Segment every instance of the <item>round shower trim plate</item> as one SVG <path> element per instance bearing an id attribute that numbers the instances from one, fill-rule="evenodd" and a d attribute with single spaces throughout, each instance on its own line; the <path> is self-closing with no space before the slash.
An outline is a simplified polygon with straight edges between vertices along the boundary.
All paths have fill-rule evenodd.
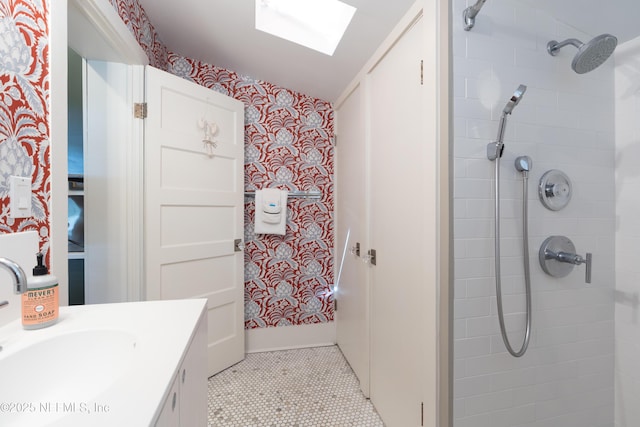
<path id="1" fill-rule="evenodd" d="M 542 204 L 548 209 L 555 211 L 561 210 L 568 204 L 571 199 L 572 193 L 572 185 L 568 176 L 563 171 L 553 169 L 544 173 L 540 179 L 538 190 L 539 197 Z"/>

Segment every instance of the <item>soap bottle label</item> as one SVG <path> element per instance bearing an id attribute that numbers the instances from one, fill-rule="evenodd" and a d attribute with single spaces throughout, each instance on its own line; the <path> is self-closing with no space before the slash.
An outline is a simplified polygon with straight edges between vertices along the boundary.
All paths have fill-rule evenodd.
<path id="1" fill-rule="evenodd" d="M 49 286 L 29 289 L 22 294 L 22 322 L 23 326 L 31 326 L 40 325 L 51 321 L 55 321 L 58 317 L 58 309 L 59 305 L 58 294 L 58 284 Z"/>

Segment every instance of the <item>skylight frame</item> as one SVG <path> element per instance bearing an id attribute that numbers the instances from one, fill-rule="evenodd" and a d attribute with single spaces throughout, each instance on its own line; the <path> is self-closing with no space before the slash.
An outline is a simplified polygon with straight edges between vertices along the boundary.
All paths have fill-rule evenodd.
<path id="1" fill-rule="evenodd" d="M 343 37 L 356 11 L 355 7 L 338 0 L 255 0 L 255 28 L 259 30 L 328 55 L 332 56 Z"/>

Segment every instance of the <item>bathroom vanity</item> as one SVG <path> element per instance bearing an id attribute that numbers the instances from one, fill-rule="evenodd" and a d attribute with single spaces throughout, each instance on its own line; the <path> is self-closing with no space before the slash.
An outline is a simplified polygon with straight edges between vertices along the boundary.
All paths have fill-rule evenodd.
<path id="1" fill-rule="evenodd" d="M 18 319 L 0 329 L 0 375 L 0 425 L 5 426 L 136 426 L 205 426 L 207 418 L 207 353 L 206 299 L 183 300 L 157 301 L 61 307 L 58 323 L 48 328 L 32 331 L 23 330 Z"/>

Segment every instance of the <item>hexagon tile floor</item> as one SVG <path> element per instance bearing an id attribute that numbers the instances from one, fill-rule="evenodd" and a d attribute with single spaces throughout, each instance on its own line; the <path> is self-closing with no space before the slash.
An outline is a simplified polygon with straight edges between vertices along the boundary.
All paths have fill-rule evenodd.
<path id="1" fill-rule="evenodd" d="M 247 354 L 246 359 L 210 378 L 208 384 L 208 427 L 384 427 L 383 423 L 371 403 L 360 391 L 358 380 L 337 346 L 330 346 L 271 352 Z"/>

